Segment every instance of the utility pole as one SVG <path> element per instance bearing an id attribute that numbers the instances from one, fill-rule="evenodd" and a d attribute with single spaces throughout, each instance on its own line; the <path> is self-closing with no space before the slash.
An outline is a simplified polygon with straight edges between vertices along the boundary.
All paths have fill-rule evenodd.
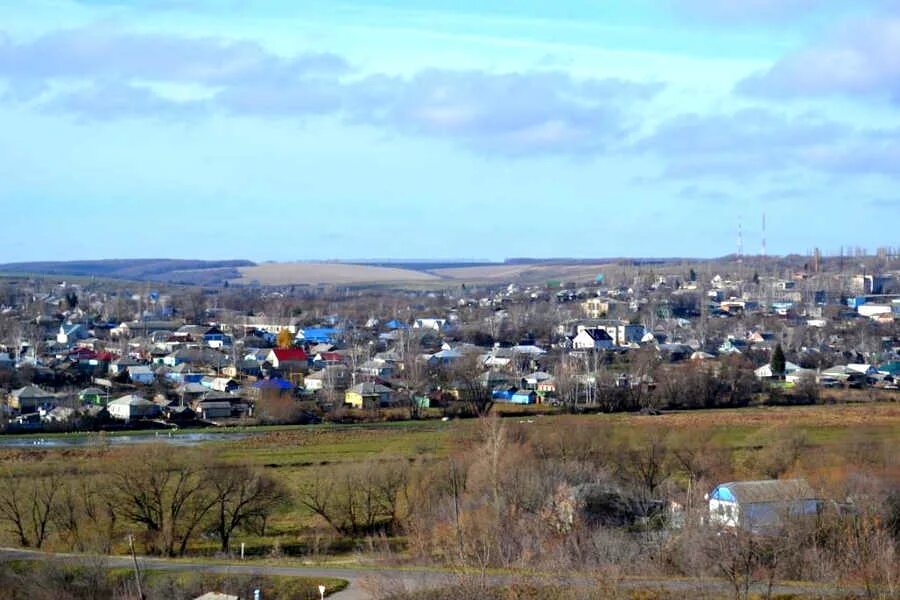
<path id="1" fill-rule="evenodd" d="M 136 556 L 133 535 L 129 534 L 128 539 L 135 573 L 135 577 L 138 595 L 139 600 L 145 600 L 145 596 L 142 589 L 142 580 L 140 568 Z"/>

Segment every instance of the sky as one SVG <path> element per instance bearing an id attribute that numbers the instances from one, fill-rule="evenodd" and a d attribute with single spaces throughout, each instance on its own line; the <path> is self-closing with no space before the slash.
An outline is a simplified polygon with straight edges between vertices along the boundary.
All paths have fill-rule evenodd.
<path id="1" fill-rule="evenodd" d="M 365 258 L 502 259 L 509 257 L 715 257 L 737 252 L 740 230 L 745 255 L 761 253 L 765 215 L 768 253 L 838 252 L 841 247 L 897 246 L 900 206 L 900 0 L 429 0 L 0 0 L 0 262 L 155 257 L 292 261 Z"/>

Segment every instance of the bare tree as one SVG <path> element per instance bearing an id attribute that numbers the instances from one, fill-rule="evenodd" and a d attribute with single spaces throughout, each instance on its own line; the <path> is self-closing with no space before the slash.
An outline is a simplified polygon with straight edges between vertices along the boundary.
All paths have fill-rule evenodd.
<path id="1" fill-rule="evenodd" d="M 51 531 L 52 520 L 56 507 L 60 480 L 59 475 L 53 474 L 35 479 L 11 473 L 7 470 L 0 484 L 0 521 L 6 522 L 22 546 L 40 548 L 44 545 Z"/>
<path id="2" fill-rule="evenodd" d="M 392 529 L 402 520 L 400 509 L 409 503 L 402 502 L 409 478 L 409 466 L 404 460 L 382 463 L 372 460 L 359 465 L 349 465 L 333 470 L 328 477 L 318 477 L 298 496 L 301 503 L 324 520 L 338 532 L 347 535 L 364 535 Z"/>
<path id="3" fill-rule="evenodd" d="M 219 539 L 221 552 L 229 552 L 231 539 L 235 531 L 255 520 L 265 521 L 274 509 L 286 500 L 288 496 L 284 488 L 273 479 L 258 471 L 246 466 L 229 466 L 220 467 L 209 471 L 210 481 L 215 497 L 213 512 L 213 529 Z"/>
<path id="4" fill-rule="evenodd" d="M 203 472 L 202 465 L 188 460 L 171 447 L 151 447 L 138 463 L 128 461 L 118 465 L 111 478 L 111 490 L 117 498 L 118 505 L 128 520 L 145 527 L 147 549 L 151 552 L 159 552 L 168 556 L 184 555 L 189 542 L 199 529 L 202 521 L 215 503 L 216 497 Z"/>

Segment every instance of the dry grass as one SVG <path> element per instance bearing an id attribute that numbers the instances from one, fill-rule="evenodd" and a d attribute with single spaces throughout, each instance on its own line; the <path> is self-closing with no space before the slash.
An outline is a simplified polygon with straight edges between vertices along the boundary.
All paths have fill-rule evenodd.
<path id="1" fill-rule="evenodd" d="M 597 274 L 603 273 L 610 282 L 630 281 L 635 274 L 641 272 L 641 268 L 613 262 L 598 261 L 594 263 L 504 264 L 433 269 L 428 271 L 412 269 L 349 264 L 336 262 L 301 262 L 269 263 L 239 268 L 242 278 L 231 281 L 242 285 L 254 281 L 264 285 L 283 285 L 298 284 L 319 285 L 452 284 L 457 282 L 480 283 L 501 283 L 514 281 L 524 284 L 542 284 L 549 280 L 557 280 L 582 284 L 593 282 Z M 657 274 L 684 274 L 688 267 L 677 261 L 646 268 Z"/>
<path id="2" fill-rule="evenodd" d="M 406 269 L 336 263 L 267 263 L 251 267 L 245 267 L 238 269 L 242 276 L 240 280 L 232 280 L 236 283 L 245 284 L 255 281 L 263 285 L 286 285 L 297 284 L 322 285 L 371 283 L 376 284 L 410 282 L 439 281 L 438 277 L 429 273 Z"/>
<path id="3" fill-rule="evenodd" d="M 499 283 L 513 281 L 524 283 L 543 283 L 554 278 L 563 281 L 592 282 L 598 273 L 604 273 L 609 278 L 623 275 L 624 266 L 608 263 L 584 264 L 519 264 L 445 268 L 426 271 L 369 265 L 357 265 L 333 262 L 296 262 L 292 263 L 268 263 L 250 267 L 238 268 L 241 278 L 232 282 L 242 284 L 255 281 L 263 285 L 318 284 L 326 285 L 343 284 L 381 284 L 404 283 L 409 284 L 467 282 Z"/>
<path id="4" fill-rule="evenodd" d="M 807 428 L 830 427 L 848 428 L 859 425 L 896 427 L 900 434 L 900 404 L 892 403 L 872 403 L 872 404 L 799 406 L 795 407 L 762 407 L 716 410 L 674 412 L 659 416 L 616 415 L 612 418 L 620 418 L 635 424 L 660 424 L 670 428 L 692 428 L 700 426 L 713 427 L 743 427 L 790 426 Z"/>
<path id="5" fill-rule="evenodd" d="M 606 273 L 613 269 L 621 269 L 614 265 L 597 263 L 589 265 L 567 265 L 563 264 L 541 265 L 506 265 L 467 267 L 460 267 L 434 270 L 433 272 L 445 278 L 466 281 L 511 281 L 536 282 L 540 283 L 550 279 L 585 281 L 593 281 L 597 273 Z"/>

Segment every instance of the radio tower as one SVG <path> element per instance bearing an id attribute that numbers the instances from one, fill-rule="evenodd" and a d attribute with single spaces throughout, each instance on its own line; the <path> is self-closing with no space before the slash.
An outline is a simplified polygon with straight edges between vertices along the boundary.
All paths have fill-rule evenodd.
<path id="1" fill-rule="evenodd" d="M 764 259 L 767 255 L 766 228 L 766 215 L 763 211 L 762 218 L 762 256 Z"/>
<path id="2" fill-rule="evenodd" d="M 743 262 L 743 241 L 742 222 L 739 218 L 738 231 L 738 239 L 737 258 L 739 263 Z"/>

